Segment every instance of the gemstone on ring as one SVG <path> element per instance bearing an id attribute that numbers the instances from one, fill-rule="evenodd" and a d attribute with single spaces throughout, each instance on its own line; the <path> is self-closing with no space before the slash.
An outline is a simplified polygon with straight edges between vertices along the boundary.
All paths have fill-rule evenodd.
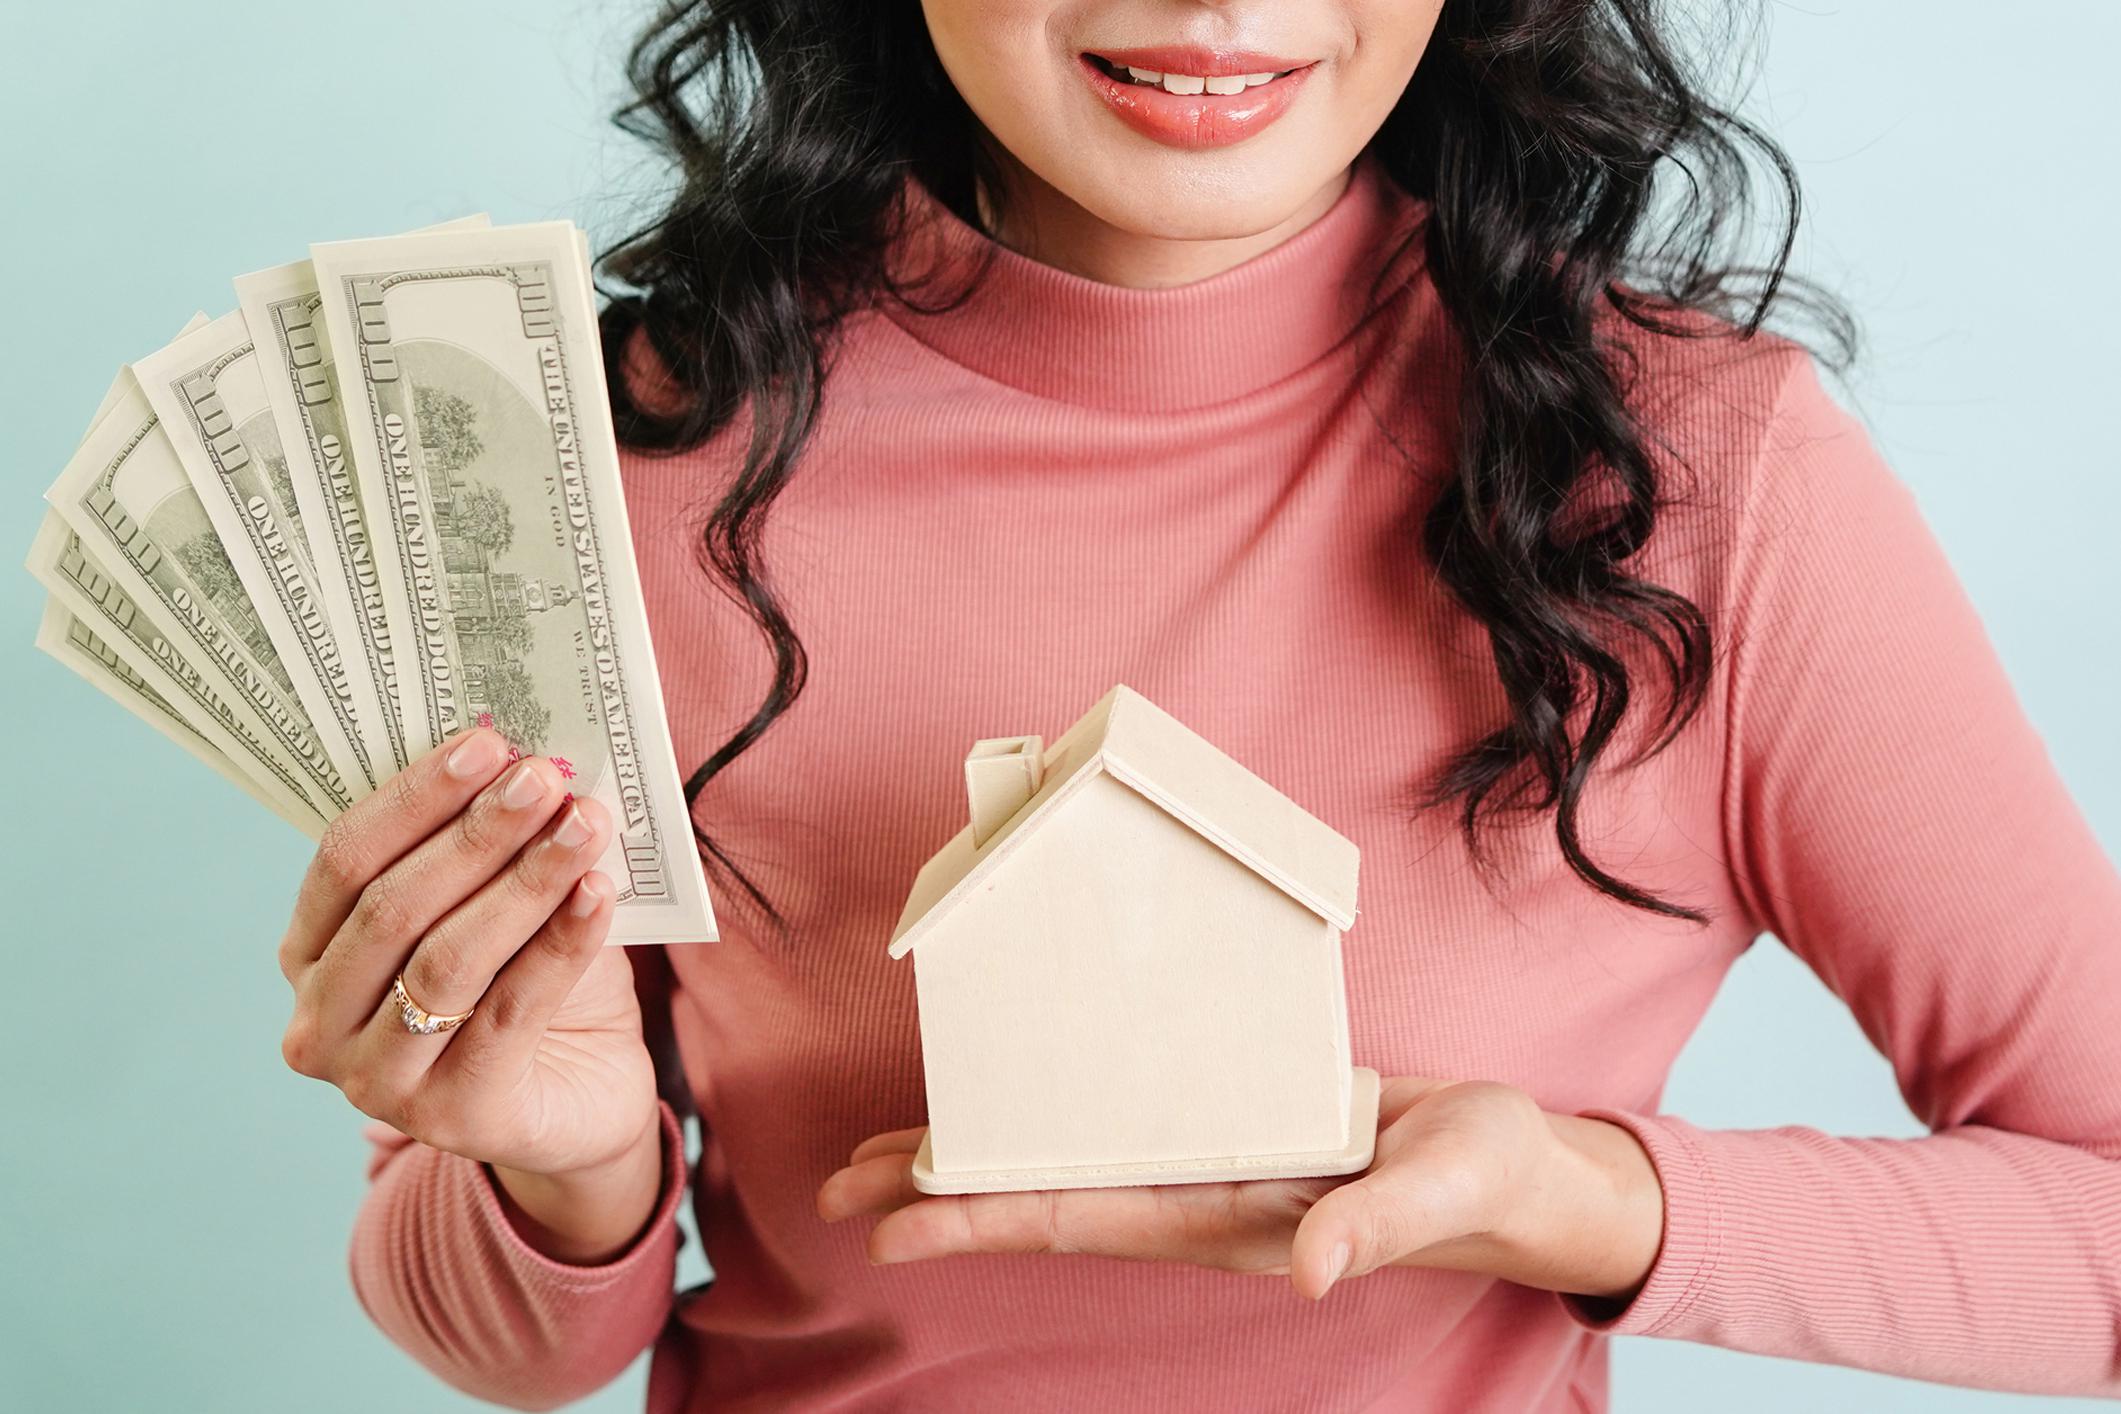
<path id="1" fill-rule="evenodd" d="M 411 997 L 405 985 L 402 970 L 394 978 L 392 989 L 393 998 L 398 1006 L 400 1021 L 410 1033 L 421 1035 L 433 1035 L 453 1029 L 472 1015 L 477 1006 L 455 1015 L 437 1015 L 419 1006 Z"/>

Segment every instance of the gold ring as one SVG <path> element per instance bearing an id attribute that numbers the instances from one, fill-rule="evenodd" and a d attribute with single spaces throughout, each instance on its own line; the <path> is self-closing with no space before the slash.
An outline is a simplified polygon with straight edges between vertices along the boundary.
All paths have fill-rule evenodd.
<path id="1" fill-rule="evenodd" d="M 476 1006 L 456 1015 L 437 1015 L 419 1006 L 411 997 L 405 985 L 403 972 L 399 971 L 394 980 L 392 990 L 402 1023 L 409 1032 L 421 1035 L 432 1035 L 448 1031 L 463 1023 L 476 1011 Z"/>

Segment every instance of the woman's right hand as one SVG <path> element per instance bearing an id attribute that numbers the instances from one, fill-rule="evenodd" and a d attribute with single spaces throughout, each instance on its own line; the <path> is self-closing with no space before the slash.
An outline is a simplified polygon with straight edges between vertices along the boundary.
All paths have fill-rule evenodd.
<path id="1" fill-rule="evenodd" d="M 488 727 L 453 737 L 331 822 L 307 871 L 278 957 L 296 998 L 282 1054 L 294 1071 L 335 1084 L 358 1109 L 423 1143 L 493 1165 L 507 1189 L 549 1229 L 550 1248 L 581 1254 L 614 1245 L 648 1214 L 610 1211 L 639 1206 L 642 1175 L 651 1209 L 660 1176 L 661 1138 L 652 1058 L 644 1042 L 631 965 L 620 948 L 605 947 L 616 889 L 593 865 L 605 848 L 610 816 L 595 800 L 565 801 L 564 779 L 549 759 L 529 756 L 511 765 L 504 738 Z M 391 993 L 399 971 L 415 1003 L 438 1015 L 477 1009 L 457 1028 L 430 1036 L 408 1031 Z M 570 1234 L 563 1215 L 595 1207 Z M 619 1226 L 598 1234 L 598 1216 Z"/>

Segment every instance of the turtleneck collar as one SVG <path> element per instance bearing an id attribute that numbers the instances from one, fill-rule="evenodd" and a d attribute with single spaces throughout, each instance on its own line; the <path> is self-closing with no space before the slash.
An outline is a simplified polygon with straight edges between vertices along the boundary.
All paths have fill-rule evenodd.
<path id="1" fill-rule="evenodd" d="M 1347 185 L 1325 212 L 1279 244 L 1213 276 L 1175 286 L 1140 288 L 1106 283 L 1043 263 L 1001 244 L 960 217 L 914 175 L 906 176 L 906 224 L 887 257 L 894 275 L 906 280 L 930 272 L 943 278 L 909 287 L 916 303 L 937 303 L 985 260 L 986 268 L 963 303 L 929 314 L 887 296 L 882 303 L 889 317 L 934 351 L 1004 384 L 1055 399 L 1126 411 L 1170 410 L 1224 402 L 1266 387 L 1313 363 L 1344 339 L 1420 266 L 1421 241 L 1406 239 L 1428 208 L 1398 185 L 1366 150 L 1355 159 Z"/>

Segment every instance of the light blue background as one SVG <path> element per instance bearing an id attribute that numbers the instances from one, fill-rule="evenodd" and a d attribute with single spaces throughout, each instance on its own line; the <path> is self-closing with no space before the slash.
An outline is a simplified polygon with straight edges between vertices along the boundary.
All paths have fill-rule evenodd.
<path id="1" fill-rule="evenodd" d="M 30 647 L 42 594 L 25 574 L 0 574 L 0 738 L 11 750 L 5 831 L 4 1157 L 0 1173 L 0 1405 L 23 1410 L 337 1411 L 470 1409 L 381 1339 L 354 1304 L 345 1271 L 345 1233 L 363 1188 L 359 1117 L 334 1091 L 285 1071 L 277 1051 L 288 999 L 272 953 L 308 849 L 297 836 Z M 6 454 L 0 545 L 25 550 L 47 485 L 119 363 L 157 347 L 194 311 L 228 307 L 230 274 L 295 258 L 309 240 L 405 228 L 483 208 L 506 220 L 575 215 L 600 235 L 656 189 L 656 169 L 603 124 L 639 4 L 377 0 L 352 8 L 231 0 L 204 7 L 127 3 L 9 7 L 9 83 L 0 86 L 0 269 L 7 281 L 0 367 Z M 1871 362 L 1853 390 L 1977 600 L 2033 719 L 2108 849 L 2121 844 L 2121 641 L 2114 629 L 2121 491 L 2109 422 L 2115 403 L 2111 56 L 2121 51 L 2121 8 L 2077 0 L 2015 24 L 1987 3 L 1778 9 L 1753 108 L 1801 162 L 1813 213 L 1800 265 L 1839 285 L 1870 324 Z M 1805 1123 L 1861 1135 L 1919 1133 L 1846 1011 L 1778 947 L 1763 943 L 1738 969 L 1676 1071 L 1667 1107 L 1711 1126 Z M 1615 1347 L 1615 1409 L 1969 1411 L 2096 1406 L 1965 1392 L 1649 1339 Z M 639 1410 L 645 1361 L 583 1409 Z M 703 1274 L 692 1246 L 681 1282 Z"/>

